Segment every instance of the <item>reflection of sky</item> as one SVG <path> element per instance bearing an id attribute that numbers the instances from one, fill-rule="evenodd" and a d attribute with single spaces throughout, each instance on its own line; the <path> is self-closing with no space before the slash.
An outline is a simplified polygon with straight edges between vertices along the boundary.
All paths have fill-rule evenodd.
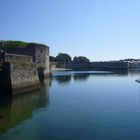
<path id="1" fill-rule="evenodd" d="M 64 78 L 66 75 L 71 77 L 69 83 L 65 84 L 60 84 L 55 78 L 58 76 L 54 76 L 49 92 L 50 94 L 49 98 L 50 102 L 49 106 L 38 112 L 34 112 L 32 117 L 23 123 L 14 128 L 9 130 L 7 134 L 0 138 L 23 139 L 48 139 L 59 140 L 57 139 L 66 140 L 86 140 L 95 140 L 112 139 L 110 140 L 118 139 L 137 140 L 140 136 L 139 129 L 140 131 L 140 103 L 139 99 L 140 91 L 140 84 L 136 83 L 135 80 L 139 75 L 133 75 L 133 77 L 127 74 L 124 76 L 120 76 L 120 74 L 91 74 L 85 73 L 89 77 L 85 80 L 80 80 L 82 73 L 75 73 L 71 75 L 67 75 L 67 71 L 65 76 L 59 75 L 58 77 Z M 73 75 L 79 75 L 79 80 L 75 80 L 74 81 Z"/>
<path id="2" fill-rule="evenodd" d="M 68 84 L 73 81 L 75 81 L 76 83 L 76 81 L 80 82 L 88 80 L 88 78 L 94 77 L 103 78 L 119 77 L 122 76 L 128 76 L 128 72 L 126 71 L 121 71 L 123 72 L 117 71 L 118 72 L 114 71 L 57 71 L 53 73 L 53 80 L 57 81 L 59 84 L 63 84 L 64 85 Z"/>
<path id="3" fill-rule="evenodd" d="M 99 139 L 107 138 L 111 137 L 112 134 L 112 138 L 120 139 L 122 136 L 128 139 L 140 136 L 139 134 L 140 124 L 140 118 L 139 89 L 138 91 L 140 85 L 134 81 L 139 76 L 134 74 L 132 78 L 130 75 L 122 76 L 117 75 L 119 74 L 101 75 L 97 75 L 91 74 L 84 82 L 71 80 L 71 81 L 68 85 L 62 86 L 57 83 L 53 83 L 52 86 L 56 88 L 53 91 L 53 96 L 54 101 L 55 100 L 52 104 L 57 106 L 57 110 L 61 110 L 63 113 L 60 115 L 58 115 L 58 120 L 63 118 L 63 114 L 66 117 L 64 121 L 62 126 L 65 126 L 65 123 L 75 130 L 77 126 L 80 130 L 84 130 L 89 134 L 91 138 Z M 66 122 L 65 120 L 71 120 L 75 123 L 70 122 L 70 123 Z M 70 126 L 73 124 L 74 126 Z M 83 134 L 84 136 L 84 131 Z"/>
<path id="4" fill-rule="evenodd" d="M 55 71 L 57 72 L 53 72 L 53 76 L 57 76 L 62 75 L 63 76 L 64 75 L 68 75 L 81 74 L 103 74 L 114 73 L 110 71 Z"/>

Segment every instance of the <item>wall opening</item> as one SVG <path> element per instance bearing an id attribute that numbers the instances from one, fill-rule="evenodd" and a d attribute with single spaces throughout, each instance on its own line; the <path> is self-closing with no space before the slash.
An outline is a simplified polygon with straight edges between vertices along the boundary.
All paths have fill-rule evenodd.
<path id="1" fill-rule="evenodd" d="M 45 78 L 44 72 L 44 68 L 41 67 L 37 69 L 37 71 L 39 79 L 40 82 L 43 83 Z"/>

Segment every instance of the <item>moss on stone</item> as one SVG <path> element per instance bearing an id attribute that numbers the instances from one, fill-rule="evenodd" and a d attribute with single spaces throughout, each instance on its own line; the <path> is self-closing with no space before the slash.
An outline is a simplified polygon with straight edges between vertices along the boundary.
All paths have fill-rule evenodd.
<path id="1" fill-rule="evenodd" d="M 28 43 L 21 41 L 0 41 L 0 45 L 1 45 L 7 48 L 11 48 L 22 47 L 27 47 L 28 45 Z"/>
<path id="2" fill-rule="evenodd" d="M 29 43 L 22 41 L 14 41 L 8 40 L 4 41 L 6 40 L 1 40 L 0 42 L 0 46 L 3 46 L 7 48 L 15 48 L 20 47 L 25 48 L 26 47 L 40 45 L 45 47 L 49 47 L 43 44 L 35 43 L 33 42 Z"/>

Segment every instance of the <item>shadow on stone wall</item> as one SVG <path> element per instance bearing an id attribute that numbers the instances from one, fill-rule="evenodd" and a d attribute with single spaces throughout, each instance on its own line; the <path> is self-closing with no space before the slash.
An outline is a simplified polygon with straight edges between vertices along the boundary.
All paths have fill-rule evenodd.
<path id="1" fill-rule="evenodd" d="M 3 95 L 7 96 L 8 95 L 12 95 L 11 79 L 10 77 L 12 77 L 10 75 L 10 71 L 9 66 L 10 68 L 10 63 L 6 62 L 8 63 L 4 63 L 6 64 L 2 65 L 2 69 L 0 71 L 0 97 L 2 95 L 3 97 Z"/>

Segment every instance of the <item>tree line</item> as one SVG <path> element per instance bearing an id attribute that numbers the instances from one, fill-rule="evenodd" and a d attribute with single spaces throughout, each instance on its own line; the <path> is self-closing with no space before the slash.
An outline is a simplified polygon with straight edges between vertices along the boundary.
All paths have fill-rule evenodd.
<path id="1" fill-rule="evenodd" d="M 56 57 L 52 56 L 50 56 L 50 62 L 64 63 L 68 64 L 69 63 L 87 63 L 91 61 L 86 57 L 84 56 L 76 56 L 72 59 L 73 58 L 69 55 L 65 53 L 59 53 Z"/>

